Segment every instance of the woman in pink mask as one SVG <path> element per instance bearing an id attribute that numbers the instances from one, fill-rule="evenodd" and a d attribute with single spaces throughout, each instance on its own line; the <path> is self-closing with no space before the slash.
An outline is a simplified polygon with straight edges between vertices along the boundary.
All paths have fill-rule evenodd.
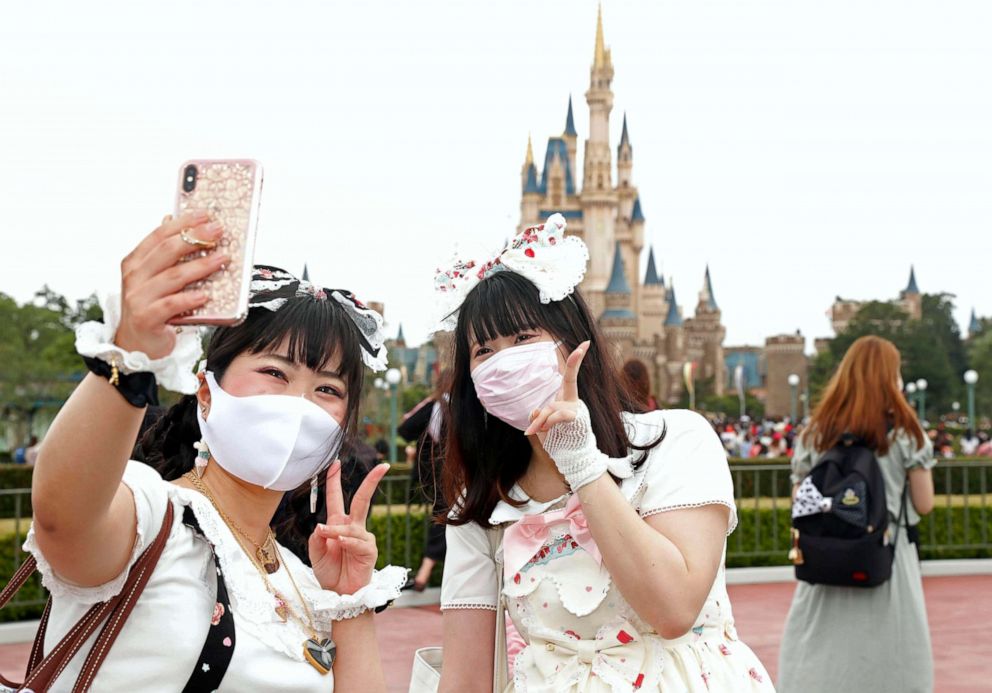
<path id="1" fill-rule="evenodd" d="M 532 691 L 773 691 L 765 668 L 736 634 L 724 576 L 725 539 L 737 521 L 730 474 L 721 442 L 701 415 L 678 410 L 641 413 L 617 376 L 612 346 L 605 341 L 587 304 L 575 288 L 584 274 L 588 254 L 582 240 L 564 236 L 565 220 L 555 214 L 543 226 L 526 230 L 489 263 L 461 261 L 436 279 L 448 326 L 454 327 L 454 378 L 444 485 L 452 510 L 447 519 L 447 553 L 442 591 L 444 618 L 444 661 L 441 692 Z M 514 657 L 513 680 L 507 685 L 500 639 L 504 607 L 527 647 Z"/>

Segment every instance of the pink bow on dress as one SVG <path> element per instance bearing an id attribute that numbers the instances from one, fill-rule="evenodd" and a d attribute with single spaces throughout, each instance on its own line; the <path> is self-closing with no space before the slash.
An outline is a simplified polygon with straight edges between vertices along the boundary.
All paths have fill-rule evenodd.
<path id="1" fill-rule="evenodd" d="M 504 574 L 510 579 L 525 566 L 543 546 L 547 540 L 551 526 L 566 520 L 570 523 L 570 534 L 573 540 L 600 564 L 602 560 L 601 554 L 590 532 L 578 495 L 573 494 L 564 508 L 541 514 L 525 516 L 506 529 L 503 541 L 504 565 Z"/>

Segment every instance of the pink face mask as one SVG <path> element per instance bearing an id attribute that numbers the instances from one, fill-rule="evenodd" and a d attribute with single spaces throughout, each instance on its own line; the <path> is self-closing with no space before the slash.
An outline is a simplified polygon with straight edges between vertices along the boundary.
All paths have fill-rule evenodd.
<path id="1" fill-rule="evenodd" d="M 562 388 L 563 377 L 559 370 L 557 351 L 559 343 L 548 341 L 535 343 L 503 349 L 475 368 L 471 374 L 478 398 L 488 413 L 523 432 L 529 426 L 531 413 L 551 403 Z"/>

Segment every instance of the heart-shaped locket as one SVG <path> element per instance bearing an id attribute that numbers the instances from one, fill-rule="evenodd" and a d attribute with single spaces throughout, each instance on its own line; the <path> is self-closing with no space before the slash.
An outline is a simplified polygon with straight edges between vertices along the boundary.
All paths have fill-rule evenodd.
<path id="1" fill-rule="evenodd" d="M 330 638 L 324 638 L 319 641 L 315 638 L 310 638 L 304 644 L 304 655 L 308 662 L 323 675 L 326 675 L 331 669 L 335 660 L 336 654 L 336 645 Z"/>

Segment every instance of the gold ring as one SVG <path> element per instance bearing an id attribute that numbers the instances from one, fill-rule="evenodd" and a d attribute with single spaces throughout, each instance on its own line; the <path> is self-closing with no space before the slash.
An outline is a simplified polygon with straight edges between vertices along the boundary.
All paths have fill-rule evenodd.
<path id="1" fill-rule="evenodd" d="M 180 237 L 183 242 L 189 245 L 199 248 L 211 249 L 216 247 L 216 243 L 212 241 L 207 241 L 194 238 L 189 233 L 190 229 L 189 228 L 181 230 Z"/>

